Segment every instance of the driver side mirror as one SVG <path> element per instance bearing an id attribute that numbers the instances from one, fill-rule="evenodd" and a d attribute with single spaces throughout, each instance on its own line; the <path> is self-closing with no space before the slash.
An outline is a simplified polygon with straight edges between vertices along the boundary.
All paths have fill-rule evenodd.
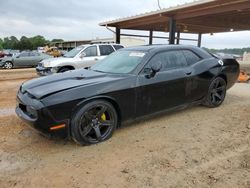
<path id="1" fill-rule="evenodd" d="M 87 53 L 83 52 L 80 54 L 80 58 L 83 58 L 87 55 L 85 54 Z"/>
<path id="2" fill-rule="evenodd" d="M 159 61 L 154 64 L 149 68 L 145 68 L 144 71 L 146 74 L 146 78 L 150 79 L 151 78 L 155 76 L 157 72 L 159 72 L 160 71 L 162 67 L 162 63 Z"/>

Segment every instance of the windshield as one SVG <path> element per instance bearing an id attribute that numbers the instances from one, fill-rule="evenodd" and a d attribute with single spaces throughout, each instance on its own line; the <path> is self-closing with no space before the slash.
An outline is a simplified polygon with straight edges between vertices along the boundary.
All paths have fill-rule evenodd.
<path id="1" fill-rule="evenodd" d="M 92 70 L 100 72 L 113 73 L 118 73 L 116 74 L 122 73 L 124 74 L 129 73 L 135 69 L 140 63 L 142 59 L 145 55 L 145 52 L 127 51 L 118 51 L 114 53 L 113 53 L 104 59 L 100 61 L 96 64 L 91 67 L 91 71 Z"/>
<path id="2" fill-rule="evenodd" d="M 63 57 L 72 58 L 73 58 L 85 47 L 81 46 L 78 46 L 80 47 L 77 47 L 68 52 L 63 55 Z"/>

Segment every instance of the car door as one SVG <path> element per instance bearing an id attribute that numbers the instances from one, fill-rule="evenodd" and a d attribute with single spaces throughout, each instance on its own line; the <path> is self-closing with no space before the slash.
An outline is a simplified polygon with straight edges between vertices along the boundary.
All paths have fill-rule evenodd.
<path id="1" fill-rule="evenodd" d="M 42 57 L 40 53 L 36 52 L 30 52 L 30 57 L 29 55 L 30 60 L 29 61 L 29 65 L 27 66 L 31 66 L 34 67 L 38 65 L 38 64 L 42 59 Z"/>
<path id="2" fill-rule="evenodd" d="M 207 75 L 206 70 L 207 72 L 207 67 L 205 66 L 204 65 L 203 59 L 197 54 L 194 52 L 190 50 L 182 50 L 183 53 L 187 61 L 188 67 L 187 65 L 187 70 L 186 87 L 185 91 L 187 100 L 187 102 L 192 102 L 197 101 L 203 98 L 205 93 L 207 92 L 208 85 L 206 77 Z"/>
<path id="3" fill-rule="evenodd" d="M 165 51 L 156 54 L 152 57 L 139 75 L 138 80 L 139 90 L 137 98 L 137 116 L 141 116 L 153 113 L 184 104 L 186 101 L 185 95 L 186 73 L 186 69 L 187 63 L 185 57 L 181 51 Z M 157 73 L 156 73 L 154 77 L 148 78 L 144 72 L 144 70 L 150 69 L 154 64 L 161 62 L 162 66 L 161 70 Z"/>
<path id="4" fill-rule="evenodd" d="M 16 56 L 15 56 L 13 60 L 15 68 L 16 67 L 25 67 L 29 65 L 30 63 L 30 53 L 28 52 L 24 52 L 20 54 Z"/>
<path id="5" fill-rule="evenodd" d="M 96 63 L 98 59 L 97 47 L 95 44 L 94 46 L 90 46 L 86 48 L 86 49 L 81 52 L 80 56 L 79 61 L 76 62 L 76 67 L 79 68 L 83 67 L 84 68 L 89 67 Z"/>

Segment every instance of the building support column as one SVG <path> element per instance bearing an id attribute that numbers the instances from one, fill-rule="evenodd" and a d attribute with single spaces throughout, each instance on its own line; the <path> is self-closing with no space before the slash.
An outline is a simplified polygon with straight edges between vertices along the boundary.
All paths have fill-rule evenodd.
<path id="1" fill-rule="evenodd" d="M 149 45 L 152 45 L 153 43 L 153 30 L 150 30 L 149 33 Z"/>
<path id="2" fill-rule="evenodd" d="M 116 43 L 119 44 L 120 44 L 120 28 L 116 27 Z"/>
<path id="3" fill-rule="evenodd" d="M 178 31 L 177 34 L 176 44 L 180 44 L 180 31 Z"/>
<path id="4" fill-rule="evenodd" d="M 175 44 L 175 40 L 176 26 L 176 20 L 174 20 L 171 16 L 169 19 L 169 44 Z"/>
<path id="5" fill-rule="evenodd" d="M 201 47 L 202 34 L 200 32 L 198 35 L 198 42 L 197 46 L 200 47 Z"/>

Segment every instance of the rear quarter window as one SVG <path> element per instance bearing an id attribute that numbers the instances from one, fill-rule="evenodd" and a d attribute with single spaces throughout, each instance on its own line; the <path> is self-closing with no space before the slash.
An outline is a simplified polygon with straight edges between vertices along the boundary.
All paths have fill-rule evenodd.
<path id="1" fill-rule="evenodd" d="M 187 63 L 189 66 L 194 64 L 202 60 L 201 59 L 201 58 L 193 52 L 189 50 L 183 50 L 184 56 L 186 57 Z"/>
<path id="2" fill-rule="evenodd" d="M 116 49 L 114 50 L 118 50 L 124 48 L 123 46 L 119 45 L 114 45 L 112 46 Z"/>

